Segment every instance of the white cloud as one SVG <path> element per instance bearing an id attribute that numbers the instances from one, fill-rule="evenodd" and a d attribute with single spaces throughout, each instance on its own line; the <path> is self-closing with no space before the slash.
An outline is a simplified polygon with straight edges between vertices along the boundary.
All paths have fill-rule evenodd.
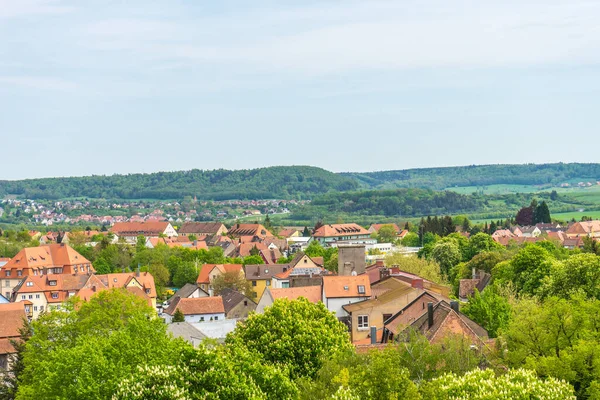
<path id="1" fill-rule="evenodd" d="M 58 1 L 54 0 L 0 0 L 0 18 L 10 18 L 36 14 L 61 14 L 69 12 L 74 9 L 71 7 L 60 5 Z"/>
<path id="2" fill-rule="evenodd" d="M 45 90 L 68 91 L 74 90 L 77 86 L 75 83 L 58 78 L 37 76 L 0 76 L 0 86 L 5 85 L 17 86 L 36 89 Z"/>

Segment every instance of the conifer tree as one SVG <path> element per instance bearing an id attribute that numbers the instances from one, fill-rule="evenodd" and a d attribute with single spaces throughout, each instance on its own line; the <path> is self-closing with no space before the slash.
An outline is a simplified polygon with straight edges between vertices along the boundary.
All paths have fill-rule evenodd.
<path id="1" fill-rule="evenodd" d="M 172 322 L 183 322 L 185 321 L 185 317 L 182 311 L 178 308 L 177 308 L 173 316 Z"/>

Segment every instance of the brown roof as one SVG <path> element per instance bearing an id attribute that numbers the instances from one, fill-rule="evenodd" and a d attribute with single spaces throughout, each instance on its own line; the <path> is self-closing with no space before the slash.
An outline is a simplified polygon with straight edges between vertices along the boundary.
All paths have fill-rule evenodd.
<path id="1" fill-rule="evenodd" d="M 307 286 L 305 287 L 284 288 L 274 289 L 276 288 L 269 289 L 273 300 L 281 298 L 286 298 L 292 300 L 298 299 L 299 297 L 303 297 L 312 303 L 317 303 L 322 300 L 321 291 L 321 286 Z"/>
<path id="2" fill-rule="evenodd" d="M 186 234 L 217 234 L 224 225 L 219 222 L 187 222 L 182 225 L 178 231 L 178 233 Z M 227 231 L 227 229 L 224 230 Z"/>
<path id="3" fill-rule="evenodd" d="M 16 303 L 12 303 L 0 304 L 0 338 L 17 338 L 21 336 L 19 330 L 23 325 L 24 319 L 26 316 L 23 302 L 18 302 Z"/>
<path id="4" fill-rule="evenodd" d="M 246 265 L 245 270 L 245 275 L 247 280 L 259 280 L 272 279 L 276 275 L 286 271 L 289 265 L 281 264 L 262 264 L 260 265 Z"/>
<path id="5" fill-rule="evenodd" d="M 215 267 L 219 269 L 221 273 L 230 272 L 243 272 L 243 268 L 242 264 L 204 264 L 201 268 L 199 275 L 197 279 L 197 283 L 202 284 L 206 284 L 210 283 L 210 273 Z"/>
<path id="6" fill-rule="evenodd" d="M 147 234 L 152 235 L 157 235 L 163 233 L 167 228 L 170 222 L 164 221 L 154 221 L 152 222 L 118 222 L 113 225 L 110 230 L 118 235 L 143 235 Z"/>
<path id="7" fill-rule="evenodd" d="M 191 298 L 177 298 L 164 312 L 173 316 L 178 308 L 185 315 L 213 314 L 220 313 L 225 313 L 225 311 L 222 297 L 218 296 L 213 297 Z"/>
<path id="8" fill-rule="evenodd" d="M 363 274 L 364 275 L 350 276 L 323 276 L 323 290 L 327 298 L 359 297 L 371 297 L 371 287 L 369 277 Z M 364 293 L 359 293 L 359 286 L 364 287 Z"/>
<path id="9" fill-rule="evenodd" d="M 36 247 L 32 247 L 24 248 L 11 259 L 8 262 L 2 270 L 15 269 L 43 268 L 58 267 L 85 264 L 89 264 L 93 272 L 93 267 L 91 267 L 91 262 L 84 257 L 67 244 L 50 244 Z M 70 271 L 63 271 L 66 273 L 70 273 Z"/>
<path id="10" fill-rule="evenodd" d="M 290 237 L 298 231 L 297 229 L 293 229 L 289 228 L 291 229 L 283 229 L 279 231 L 279 236 L 286 238 L 288 238 Z"/>
<path id="11" fill-rule="evenodd" d="M 362 227 L 355 223 L 350 223 L 346 224 L 342 224 L 324 225 L 322 226 L 314 232 L 313 237 L 333 237 L 353 235 L 370 235 L 370 232 Z"/>
<path id="12" fill-rule="evenodd" d="M 234 224 L 228 232 L 228 235 L 233 237 L 248 236 L 258 236 L 263 238 L 269 236 L 273 236 L 273 234 L 269 231 L 261 224 Z"/>
<path id="13" fill-rule="evenodd" d="M 373 224 L 370 226 L 370 230 L 372 228 L 375 232 L 379 232 L 382 226 L 391 225 L 394 229 L 398 236 L 402 231 L 398 226 L 397 224 L 393 223 L 388 223 L 386 224 Z"/>
<path id="14" fill-rule="evenodd" d="M 148 272 L 140 272 L 139 277 L 136 273 L 132 272 L 130 273 L 117 273 L 101 275 L 96 275 L 107 288 L 125 288 L 132 280 L 136 280 L 144 289 L 150 289 L 149 297 L 154 298 L 157 296 L 154 279 L 152 275 Z"/>
<path id="15" fill-rule="evenodd" d="M 568 234 L 590 234 L 593 232 L 600 232 L 600 220 L 594 220 L 592 221 L 584 221 L 575 223 L 568 228 L 566 232 Z"/>
<path id="16" fill-rule="evenodd" d="M 245 296 L 241 293 L 237 291 L 230 288 L 224 288 L 220 293 L 223 302 L 225 313 L 228 313 L 236 306 L 243 301 L 249 301 L 255 303 L 254 301 Z"/>

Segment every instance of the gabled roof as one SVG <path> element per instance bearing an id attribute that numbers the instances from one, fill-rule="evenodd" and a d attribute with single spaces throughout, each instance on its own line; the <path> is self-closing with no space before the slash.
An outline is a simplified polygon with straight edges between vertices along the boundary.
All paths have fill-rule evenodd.
<path id="1" fill-rule="evenodd" d="M 600 232 L 600 220 L 594 220 L 592 221 L 584 221 L 575 223 L 568 228 L 566 232 L 568 234 L 590 234 L 593 232 Z"/>
<path id="2" fill-rule="evenodd" d="M 187 322 L 175 322 L 167 325 L 167 331 L 171 333 L 174 338 L 181 338 L 191 343 L 195 340 L 204 340 L 207 336 L 202 333 L 195 327 Z"/>
<path id="3" fill-rule="evenodd" d="M 423 334 L 431 341 L 435 340 L 438 336 L 442 328 L 454 333 L 460 334 L 466 331 L 470 331 L 481 340 L 485 341 L 489 338 L 486 330 L 460 312 L 453 311 L 449 303 L 441 301 L 433 305 L 433 324 L 430 328 L 428 325 L 428 312 L 427 308 L 422 315 L 413 322 L 410 326 Z M 462 324 L 458 326 L 444 323 L 451 316 L 456 316 Z"/>
<path id="4" fill-rule="evenodd" d="M 261 264 L 259 265 L 246 265 L 245 272 L 246 280 L 261 280 L 272 279 L 276 275 L 281 273 L 287 271 L 288 265 L 286 264 Z"/>
<path id="5" fill-rule="evenodd" d="M 300 297 L 304 297 L 310 302 L 315 304 L 322 300 L 321 293 L 321 286 L 307 286 L 305 287 L 283 288 L 275 289 L 277 288 L 269 288 L 269 290 L 274 301 L 275 300 L 281 298 L 286 298 L 292 300 L 298 299 Z"/>
<path id="6" fill-rule="evenodd" d="M 221 291 L 220 296 L 222 297 L 225 313 L 229 313 L 232 309 L 242 302 L 246 301 L 254 303 L 255 306 L 256 304 L 254 301 L 245 296 L 241 293 L 235 290 L 229 288 L 225 288 Z"/>
<path id="7" fill-rule="evenodd" d="M 402 231 L 398 226 L 396 223 L 389 223 L 385 224 L 372 224 L 369 229 L 370 231 L 377 232 L 381 229 L 381 227 L 388 225 L 391 225 L 394 229 L 397 235 L 401 235 L 400 234 Z"/>
<path id="8" fill-rule="evenodd" d="M 0 304 L 0 322 L 0 338 L 16 338 L 20 336 L 19 330 L 23 325 L 24 320 L 26 316 L 23 303 L 21 302 L 14 303 Z"/>
<path id="9" fill-rule="evenodd" d="M 168 221 L 153 221 L 151 222 L 118 222 L 113 225 L 110 229 L 111 232 L 115 233 L 120 236 L 123 235 L 158 235 L 164 233 L 164 232 L 170 224 Z"/>
<path id="10" fill-rule="evenodd" d="M 156 298 L 157 296 L 154 279 L 152 275 L 148 272 L 140 272 L 139 274 L 131 272 L 132 273 L 117 273 L 101 275 L 96 275 L 107 288 L 124 288 L 131 283 L 132 279 L 136 281 L 145 289 L 150 289 L 149 297 Z"/>
<path id="11" fill-rule="evenodd" d="M 179 228 L 178 233 L 187 234 L 199 234 L 197 233 L 206 234 L 217 234 L 220 229 L 224 228 L 223 224 L 219 222 L 186 222 Z M 227 232 L 226 227 L 223 231 Z"/>
<path id="12" fill-rule="evenodd" d="M 201 288 L 199 288 L 197 284 L 186 283 L 186 284 L 175 293 L 174 296 L 178 296 L 182 298 L 187 298 L 193 294 L 194 292 L 198 290 L 205 293 L 208 297 L 208 293 L 204 292 Z"/>
<path id="13" fill-rule="evenodd" d="M 283 229 L 278 232 L 279 236 L 286 238 L 290 237 L 300 231 L 297 229 L 290 228 L 288 229 Z"/>
<path id="14" fill-rule="evenodd" d="M 243 264 L 204 264 L 201 268 L 199 275 L 196 282 L 199 284 L 206 284 L 210 283 L 210 274 L 214 268 L 218 268 L 221 273 L 232 272 L 239 272 L 239 273 L 243 272 Z"/>
<path id="15" fill-rule="evenodd" d="M 218 296 L 213 297 L 191 298 L 178 298 L 172 303 L 169 306 L 164 312 L 173 316 L 178 308 L 184 315 L 191 315 L 214 314 L 225 313 L 222 297 Z"/>
<path id="16" fill-rule="evenodd" d="M 90 261 L 88 260 L 68 245 L 64 244 L 51 244 L 25 248 L 20 251 L 2 267 L 4 270 L 12 269 L 41 268 L 46 268 L 67 266 L 85 264 L 90 264 L 90 268 L 94 271 Z"/>
<path id="17" fill-rule="evenodd" d="M 330 298 L 361 297 L 365 297 L 367 298 L 371 296 L 371 287 L 369 277 L 363 274 L 364 275 L 350 276 L 323 276 L 323 289 L 325 297 Z M 364 290 L 364 294 L 360 292 Z"/>
<path id="18" fill-rule="evenodd" d="M 370 232 L 365 229 L 359 225 L 355 223 L 350 223 L 346 224 L 337 224 L 323 225 L 313 233 L 313 237 L 335 237 L 353 235 L 370 235 Z"/>
<path id="19" fill-rule="evenodd" d="M 258 236 L 263 238 L 269 236 L 273 236 L 273 234 L 269 231 L 261 224 L 234 224 L 228 232 L 228 235 L 232 237 L 249 236 Z"/>

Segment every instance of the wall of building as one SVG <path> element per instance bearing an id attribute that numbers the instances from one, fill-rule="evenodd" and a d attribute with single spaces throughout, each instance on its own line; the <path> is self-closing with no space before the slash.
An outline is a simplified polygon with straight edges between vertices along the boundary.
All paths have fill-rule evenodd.
<path id="1" fill-rule="evenodd" d="M 346 246 L 338 246 L 338 275 L 349 276 L 354 272 L 358 275 L 364 273 L 366 268 L 365 246 L 361 245 L 350 245 Z"/>
<path id="2" fill-rule="evenodd" d="M 330 311 L 335 312 L 338 318 L 347 316 L 349 314 L 341 307 L 344 305 L 350 304 L 367 299 L 369 297 L 349 297 L 347 298 L 332 298 L 326 299 L 325 303 L 327 307 Z"/>
<path id="3" fill-rule="evenodd" d="M 248 303 L 244 306 L 244 301 L 242 301 L 228 312 L 226 316 L 229 319 L 234 319 L 247 318 L 250 312 L 255 311 L 257 307 L 257 304 L 250 300 L 244 300 Z"/>

